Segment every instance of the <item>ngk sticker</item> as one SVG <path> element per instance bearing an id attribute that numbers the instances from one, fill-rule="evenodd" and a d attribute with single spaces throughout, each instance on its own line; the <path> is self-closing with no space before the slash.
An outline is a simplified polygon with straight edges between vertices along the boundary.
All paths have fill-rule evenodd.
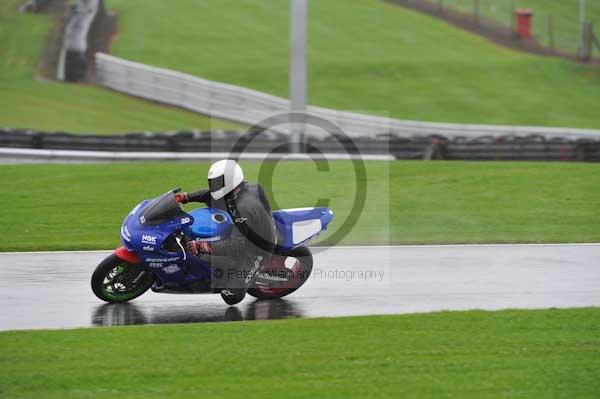
<path id="1" fill-rule="evenodd" d="M 143 244 L 147 244 L 156 245 L 156 243 L 157 237 L 155 236 L 145 234 L 143 235 L 142 236 L 141 243 Z"/>

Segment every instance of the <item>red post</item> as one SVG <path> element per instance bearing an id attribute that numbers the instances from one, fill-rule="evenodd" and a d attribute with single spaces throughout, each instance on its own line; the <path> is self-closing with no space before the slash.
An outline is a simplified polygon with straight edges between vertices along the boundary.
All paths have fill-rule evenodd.
<path id="1" fill-rule="evenodd" d="M 515 14 L 517 22 L 517 32 L 520 37 L 524 39 L 529 39 L 532 37 L 531 30 L 531 25 L 532 21 L 533 13 L 531 9 L 516 9 Z"/>

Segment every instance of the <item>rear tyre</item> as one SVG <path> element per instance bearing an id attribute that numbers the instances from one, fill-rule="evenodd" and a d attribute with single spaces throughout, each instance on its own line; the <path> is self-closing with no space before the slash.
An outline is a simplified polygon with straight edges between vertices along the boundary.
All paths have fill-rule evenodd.
<path id="1" fill-rule="evenodd" d="M 151 287 L 154 282 L 154 278 L 152 274 L 140 265 L 130 264 L 119 258 L 115 254 L 111 254 L 98 265 L 93 274 L 91 280 L 91 286 L 94 293 L 101 300 L 111 303 L 120 303 L 129 301 L 143 294 Z"/>
<path id="2" fill-rule="evenodd" d="M 266 272 L 267 276 L 264 276 L 265 272 L 261 273 L 256 279 L 254 287 L 248 289 L 247 293 L 252 296 L 259 299 L 274 299 L 283 297 L 292 293 L 302 286 L 309 279 L 313 266 L 313 258 L 309 247 L 301 246 L 279 256 L 275 255 L 271 260 L 271 264 L 266 267 Z M 291 258 L 295 259 L 295 263 L 290 267 L 285 267 L 285 262 L 287 258 Z M 275 272 L 270 274 L 278 279 L 269 279 L 269 272 Z M 280 281 L 282 276 L 285 276 L 284 281 Z"/>

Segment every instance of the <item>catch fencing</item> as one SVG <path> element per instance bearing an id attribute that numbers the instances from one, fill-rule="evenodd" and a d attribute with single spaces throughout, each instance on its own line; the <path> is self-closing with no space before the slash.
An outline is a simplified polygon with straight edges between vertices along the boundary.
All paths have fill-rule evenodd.
<path id="1" fill-rule="evenodd" d="M 591 58 L 592 53 L 581 54 L 582 25 L 580 19 L 580 0 L 560 0 L 563 5 L 569 12 L 558 13 L 552 11 L 553 7 L 546 7 L 543 1 L 534 2 L 525 0 L 400 0 L 395 2 L 408 6 L 416 7 L 436 13 L 439 17 L 446 17 L 450 13 L 456 12 L 460 13 L 482 29 L 497 29 L 502 26 L 511 31 L 516 39 L 516 32 L 515 11 L 519 8 L 529 8 L 533 13 L 532 24 L 531 28 L 534 39 L 548 50 L 561 52 L 576 57 Z M 600 13 L 600 1 L 588 0 L 585 3 L 585 22 L 591 26 Z"/>
<path id="2" fill-rule="evenodd" d="M 274 115 L 289 112 L 290 104 L 288 100 L 246 88 L 203 79 L 186 74 L 146 65 L 122 59 L 102 53 L 96 53 L 96 83 L 120 92 L 163 103 L 177 106 L 217 118 L 224 119 L 252 126 L 257 124 Z M 365 114 L 341 111 L 319 107 L 309 106 L 306 112 L 335 124 L 349 137 L 376 137 L 383 134 L 391 134 L 398 137 L 438 136 L 451 139 L 457 137 L 474 138 L 482 136 L 500 137 L 509 136 L 524 137 L 534 135 L 548 139 L 559 138 L 580 139 L 584 138 L 595 139 L 600 138 L 600 130 L 559 128 L 433 123 L 401 120 Z M 321 128 L 307 125 L 306 131 L 309 136 L 323 137 L 327 135 Z M 281 133 L 289 134 L 289 126 L 281 126 L 270 129 Z"/>

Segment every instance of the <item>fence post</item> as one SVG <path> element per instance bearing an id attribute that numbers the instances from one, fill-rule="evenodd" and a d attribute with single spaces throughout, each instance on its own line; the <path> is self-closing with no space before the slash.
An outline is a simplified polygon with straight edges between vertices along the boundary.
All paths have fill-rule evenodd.
<path id="1" fill-rule="evenodd" d="M 600 50 L 600 41 L 596 35 L 594 30 L 593 23 L 590 23 L 590 32 L 591 40 L 598 50 Z M 591 51 L 590 54 L 591 57 L 593 55 Z M 591 50 L 593 50 L 593 45 L 592 48 Z"/>
<path id="2" fill-rule="evenodd" d="M 474 17 L 475 21 L 478 25 L 479 22 L 480 14 L 480 0 L 474 0 Z"/>
<path id="3" fill-rule="evenodd" d="M 438 7 L 439 11 L 443 11 L 443 0 L 438 0 Z"/>
<path id="4" fill-rule="evenodd" d="M 585 59 L 585 49 L 586 31 L 585 33 L 586 27 L 585 19 L 586 1 L 584 0 L 579 0 L 580 7 L 579 18 L 580 37 L 579 44 L 579 56 L 581 60 Z"/>
<path id="5" fill-rule="evenodd" d="M 583 45 L 581 53 L 581 61 L 589 61 L 591 60 L 593 41 L 593 33 L 591 23 L 585 22 L 583 29 Z"/>
<path id="6" fill-rule="evenodd" d="M 547 20 L 548 30 L 548 44 L 551 49 L 554 50 L 555 48 L 554 32 L 553 19 L 552 15 L 549 15 Z"/>
<path id="7" fill-rule="evenodd" d="M 509 18 L 511 31 L 514 33 L 516 29 L 515 24 L 515 18 L 514 14 L 515 8 L 515 0 L 510 0 L 510 7 Z"/>

